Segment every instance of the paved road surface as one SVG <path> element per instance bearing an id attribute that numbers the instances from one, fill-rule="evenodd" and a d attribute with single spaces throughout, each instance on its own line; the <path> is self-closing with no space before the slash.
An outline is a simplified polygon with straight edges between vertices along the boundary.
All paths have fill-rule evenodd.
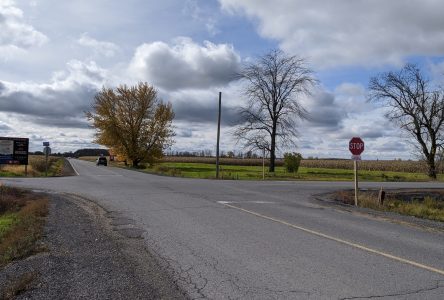
<path id="1" fill-rule="evenodd" d="M 380 299 L 444 299 L 444 233 L 396 223 L 336 209 L 312 200 L 311 195 L 342 188 L 352 188 L 352 183 L 312 182 L 259 182 L 202 180 L 162 177 L 110 167 L 96 167 L 93 163 L 72 159 L 72 164 L 80 176 L 73 177 L 41 179 L 8 179 L 3 181 L 9 184 L 74 194 L 93 200 L 109 211 L 115 211 L 133 220 L 136 227 L 143 230 L 143 236 L 150 249 L 160 257 L 191 298 L 230 299 L 364 299 L 376 297 Z M 384 187 L 444 187 L 441 183 L 383 183 Z M 382 184 L 365 183 L 361 187 L 378 187 Z"/>

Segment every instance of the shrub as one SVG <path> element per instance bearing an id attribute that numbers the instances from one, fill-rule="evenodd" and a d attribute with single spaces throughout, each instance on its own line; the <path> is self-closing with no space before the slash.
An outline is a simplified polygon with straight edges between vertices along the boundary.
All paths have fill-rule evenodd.
<path id="1" fill-rule="evenodd" d="M 303 156 L 299 153 L 294 153 L 285 153 L 284 156 L 284 166 L 287 171 L 287 172 L 292 173 L 297 173 L 297 172 L 299 168 L 302 157 Z"/>

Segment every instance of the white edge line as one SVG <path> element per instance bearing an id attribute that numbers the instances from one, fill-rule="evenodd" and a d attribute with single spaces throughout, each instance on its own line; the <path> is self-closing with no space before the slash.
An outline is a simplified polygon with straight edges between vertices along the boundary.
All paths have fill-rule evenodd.
<path id="1" fill-rule="evenodd" d="M 332 240 L 337 242 L 343 244 L 371 253 L 378 255 L 400 262 L 407 264 L 432 272 L 442 275 L 444 275 L 444 270 L 443 270 L 429 266 L 410 260 L 390 254 L 377 250 L 355 243 L 338 238 L 319 232 L 299 226 L 289 223 L 285 221 L 266 216 L 261 214 L 238 207 L 231 205 L 227 203 L 221 203 L 222 201 L 217 202 L 229 207 L 235 209 L 266 219 L 288 226 L 292 228 L 300 230 L 310 234 L 325 238 L 326 239 Z"/>
<path id="2" fill-rule="evenodd" d="M 80 175 L 74 166 L 69 159 L 68 161 L 73 169 L 77 176 L 81 176 Z"/>

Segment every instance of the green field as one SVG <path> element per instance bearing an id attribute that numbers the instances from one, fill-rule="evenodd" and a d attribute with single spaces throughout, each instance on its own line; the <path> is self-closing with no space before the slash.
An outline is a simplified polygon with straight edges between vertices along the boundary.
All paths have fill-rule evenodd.
<path id="1" fill-rule="evenodd" d="M 336 181 L 352 181 L 355 177 L 352 169 L 309 168 L 307 167 L 300 167 L 298 173 L 287 173 L 284 167 L 278 166 L 274 174 L 268 172 L 266 167 L 265 174 L 265 180 L 313 180 Z M 215 177 L 215 164 L 195 163 L 173 162 L 159 163 L 152 168 L 148 168 L 141 171 L 150 173 L 180 177 L 199 178 L 211 179 Z M 359 170 L 359 180 L 364 181 L 375 181 L 379 182 L 388 181 L 430 181 L 426 174 L 416 173 L 385 171 L 377 171 Z M 263 173 L 261 166 L 221 165 L 220 179 L 245 180 L 257 180 L 262 179 Z M 444 175 L 440 174 L 437 179 L 440 181 L 444 180 Z"/>

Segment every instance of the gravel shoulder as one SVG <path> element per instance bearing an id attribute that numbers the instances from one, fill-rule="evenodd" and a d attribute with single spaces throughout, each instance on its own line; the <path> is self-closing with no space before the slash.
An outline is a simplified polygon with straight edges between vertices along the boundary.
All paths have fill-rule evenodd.
<path id="1" fill-rule="evenodd" d="M 57 195 L 51 195 L 50 210 L 42 242 L 42 247 L 45 251 L 24 260 L 13 262 L 0 271 L 0 298 L 10 288 L 21 284 L 24 291 L 19 294 L 16 299 L 188 299 L 185 293 L 179 289 L 176 283 L 168 274 L 158 259 L 149 252 L 141 236 L 143 232 L 132 225 L 131 220 L 123 218 L 117 213 L 107 212 L 90 201 L 71 196 Z"/>

